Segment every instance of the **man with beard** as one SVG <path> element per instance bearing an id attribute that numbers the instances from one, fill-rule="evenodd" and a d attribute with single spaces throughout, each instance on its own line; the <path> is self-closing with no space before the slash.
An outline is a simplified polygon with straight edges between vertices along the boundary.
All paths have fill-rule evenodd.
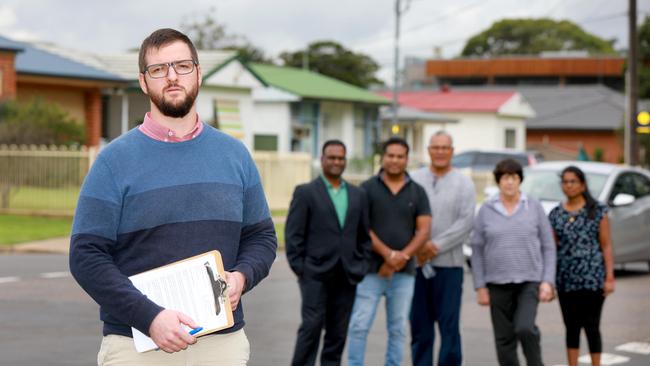
<path id="1" fill-rule="evenodd" d="M 197 114 L 195 101 L 201 81 L 201 70 L 195 47 L 186 35 L 171 29 L 159 29 L 144 40 L 139 53 L 140 87 L 151 98 L 150 111 L 145 116 L 143 124 L 112 142 L 99 154 L 83 184 L 73 224 L 70 252 L 70 270 L 82 287 L 100 306 L 100 316 L 104 323 L 102 344 L 98 356 L 98 365 L 196 365 L 200 364 L 245 365 L 249 357 L 249 344 L 243 329 L 244 322 L 240 296 L 254 287 L 267 275 L 274 260 L 277 243 L 274 229 L 256 167 L 245 147 L 238 141 L 201 122 Z M 200 338 L 200 342 L 185 329 L 202 326 L 186 315 L 172 309 L 164 309 L 150 300 L 132 285 L 129 276 L 215 249 L 220 251 L 226 272 L 230 302 L 233 309 L 234 327 Z M 133 344 L 131 326 L 149 336 L 163 352 L 137 353 Z"/>
<path id="2" fill-rule="evenodd" d="M 302 322 L 299 329 L 292 361 L 293 366 L 314 365 L 323 328 L 325 332 L 320 361 L 321 366 L 340 365 L 341 356 L 345 343 L 348 324 L 355 296 L 356 286 L 366 273 L 370 249 L 366 198 L 362 191 L 341 178 L 346 165 L 346 147 L 340 140 L 329 140 L 323 144 L 321 160 L 322 175 L 309 183 L 296 187 L 287 217 L 285 233 L 287 258 L 292 269 L 298 277 L 302 300 Z"/>
<path id="3" fill-rule="evenodd" d="M 349 327 L 348 362 L 349 366 L 363 366 L 367 336 L 372 325 L 380 299 L 385 296 L 388 337 L 385 360 L 385 366 L 401 366 L 406 338 L 407 321 L 413 294 L 415 269 L 414 256 L 429 237 L 431 214 L 425 190 L 412 180 L 406 172 L 409 148 L 405 140 L 398 137 L 392 137 L 383 144 L 382 168 L 378 174 L 363 183 L 362 187 L 367 194 L 369 204 L 370 234 L 373 252 L 370 261 L 369 272 L 358 286 Z"/>

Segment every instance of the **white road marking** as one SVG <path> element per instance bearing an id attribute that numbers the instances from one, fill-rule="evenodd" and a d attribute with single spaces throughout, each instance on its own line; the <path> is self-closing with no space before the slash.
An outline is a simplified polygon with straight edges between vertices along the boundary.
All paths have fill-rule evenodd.
<path id="1" fill-rule="evenodd" d="M 59 278 L 69 277 L 71 275 L 70 272 L 64 271 L 66 272 L 55 272 L 41 273 L 40 276 L 42 278 L 48 279 Z"/>
<path id="2" fill-rule="evenodd" d="M 601 353 L 601 365 L 605 366 L 625 363 L 630 361 L 629 357 L 614 354 L 606 353 Z M 587 354 L 582 356 L 578 358 L 579 363 L 591 364 L 591 359 L 589 354 Z"/>
<path id="3" fill-rule="evenodd" d="M 4 283 L 8 283 L 15 282 L 19 281 L 20 279 L 21 278 L 17 277 L 11 276 L 13 277 L 0 277 L 0 284 Z"/>
<path id="4" fill-rule="evenodd" d="M 644 342 L 630 342 L 618 346 L 615 348 L 617 351 L 621 351 L 633 353 L 646 355 L 650 355 L 650 343 Z"/>

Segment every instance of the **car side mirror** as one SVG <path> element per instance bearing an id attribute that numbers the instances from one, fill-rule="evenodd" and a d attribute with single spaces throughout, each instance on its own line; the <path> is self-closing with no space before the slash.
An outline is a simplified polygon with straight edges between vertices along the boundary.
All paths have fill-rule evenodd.
<path id="1" fill-rule="evenodd" d="M 623 206 L 631 204 L 635 201 L 635 197 L 632 195 L 624 193 L 618 193 L 611 202 L 612 206 L 616 207 L 619 206 Z"/>

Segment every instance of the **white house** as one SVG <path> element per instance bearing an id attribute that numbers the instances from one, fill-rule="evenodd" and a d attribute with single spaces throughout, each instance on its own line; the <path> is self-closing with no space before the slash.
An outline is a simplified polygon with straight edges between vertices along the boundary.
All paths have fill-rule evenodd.
<path id="1" fill-rule="evenodd" d="M 439 129 L 443 129 L 447 131 L 453 136 L 456 153 L 472 149 L 513 149 L 522 151 L 526 149 L 526 119 L 534 117 L 535 113 L 527 101 L 518 93 L 514 91 L 458 91 L 443 90 L 439 91 L 423 91 L 399 92 L 398 100 L 401 106 L 427 112 L 439 113 L 458 122 L 454 123 L 429 123 L 423 127 L 421 137 L 423 146 L 427 145 L 429 137 Z M 387 92 L 381 95 L 389 96 Z"/>
<path id="2" fill-rule="evenodd" d="M 226 131 L 241 131 L 242 139 L 252 150 L 288 152 L 294 151 L 310 153 L 314 158 L 319 156 L 322 143 L 328 139 L 341 139 L 348 147 L 348 155 L 352 158 L 365 158 L 372 154 L 377 137 L 379 107 L 389 103 L 386 99 L 366 90 L 317 73 L 295 68 L 260 64 L 245 64 L 235 58 L 215 68 L 204 77 L 204 88 L 224 88 L 230 90 L 251 90 L 252 115 L 248 114 L 248 102 L 240 99 L 239 104 L 228 104 L 229 110 L 239 109 L 242 123 L 240 127 L 221 117 L 225 113 L 217 101 L 217 114 L 219 118 L 219 127 Z"/>

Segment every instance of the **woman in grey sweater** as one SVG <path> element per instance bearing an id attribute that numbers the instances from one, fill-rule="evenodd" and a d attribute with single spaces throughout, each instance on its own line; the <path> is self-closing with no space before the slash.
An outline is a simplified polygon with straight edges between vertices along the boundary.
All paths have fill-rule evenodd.
<path id="1" fill-rule="evenodd" d="M 490 307 L 498 360 L 500 365 L 519 365 L 517 354 L 517 341 L 521 343 L 527 366 L 543 366 L 540 343 L 540 332 L 535 324 L 538 302 L 553 300 L 556 259 L 556 248 L 549 222 L 540 203 L 520 192 L 519 187 L 523 179 L 523 170 L 519 163 L 511 159 L 505 159 L 497 164 L 494 171 L 495 179 L 499 187 L 499 194 L 487 199 L 479 211 L 475 220 L 471 244 L 473 250 L 471 262 L 475 289 L 477 293 L 477 302 L 481 305 Z"/>

